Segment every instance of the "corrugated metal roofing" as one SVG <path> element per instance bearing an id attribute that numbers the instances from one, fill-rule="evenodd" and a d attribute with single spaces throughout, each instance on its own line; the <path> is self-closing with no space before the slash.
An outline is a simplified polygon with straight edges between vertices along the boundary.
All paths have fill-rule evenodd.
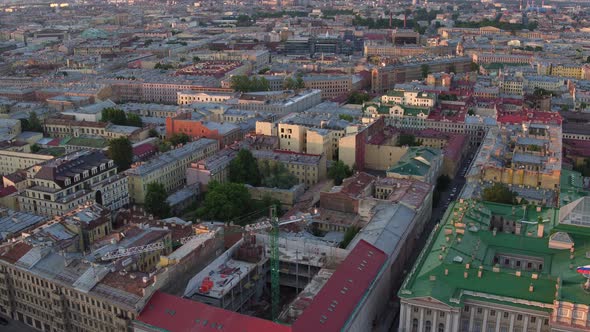
<path id="1" fill-rule="evenodd" d="M 292 328 L 269 321 L 240 314 L 198 302 L 185 299 L 157 291 L 148 302 L 141 313 L 137 318 L 136 321 L 172 332 L 188 331 L 195 332 L 227 331 L 236 332 L 260 332 L 264 331 L 283 332 L 290 332 Z"/>
<path id="2" fill-rule="evenodd" d="M 352 316 L 357 306 L 362 304 L 361 299 L 377 276 L 380 270 L 387 259 L 387 255 L 382 251 L 362 239 L 348 255 L 311 303 L 293 325 L 293 331 L 320 331 L 324 332 L 341 331 Z"/>

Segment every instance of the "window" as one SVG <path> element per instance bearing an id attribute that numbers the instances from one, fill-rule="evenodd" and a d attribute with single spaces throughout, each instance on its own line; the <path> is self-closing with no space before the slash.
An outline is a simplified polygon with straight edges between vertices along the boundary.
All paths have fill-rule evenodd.
<path id="1" fill-rule="evenodd" d="M 425 332 L 431 332 L 432 326 L 432 325 L 431 321 L 426 321 L 425 324 Z"/>
<path id="2" fill-rule="evenodd" d="M 495 310 L 491 310 L 490 313 L 491 316 L 495 316 L 496 315 L 496 311 Z"/>
<path id="3" fill-rule="evenodd" d="M 418 319 L 414 318 L 412 322 L 412 332 L 417 332 L 418 328 Z"/>
<path id="4" fill-rule="evenodd" d="M 536 317 L 531 317 L 530 320 L 531 323 L 535 323 L 536 321 Z"/>
<path id="5" fill-rule="evenodd" d="M 482 308 L 477 308 L 477 313 L 480 314 L 482 313 Z"/>
<path id="6" fill-rule="evenodd" d="M 443 323 L 439 323 L 438 327 L 437 332 L 445 332 L 445 327 Z"/>
<path id="7" fill-rule="evenodd" d="M 464 312 L 469 312 L 469 307 L 470 306 L 466 305 L 464 307 Z"/>
<path id="8" fill-rule="evenodd" d="M 521 314 L 520 313 L 517 317 L 518 322 L 519 321 L 522 321 L 522 317 L 523 318 Z"/>
<path id="9" fill-rule="evenodd" d="M 508 318 L 509 317 L 509 313 L 508 312 L 504 312 L 503 316 L 504 318 Z"/>

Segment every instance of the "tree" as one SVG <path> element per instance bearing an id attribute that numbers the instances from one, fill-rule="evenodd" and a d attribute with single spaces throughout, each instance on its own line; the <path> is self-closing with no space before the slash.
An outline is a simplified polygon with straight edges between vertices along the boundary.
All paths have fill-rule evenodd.
<path id="1" fill-rule="evenodd" d="M 141 117 L 138 115 L 133 113 L 129 113 L 128 115 L 127 113 L 126 125 L 131 126 L 138 127 L 142 127 L 143 125 L 143 123 Z"/>
<path id="2" fill-rule="evenodd" d="M 200 57 L 196 56 L 193 56 L 192 61 L 193 59 L 193 63 L 196 63 L 201 61 Z"/>
<path id="3" fill-rule="evenodd" d="M 151 128 L 148 132 L 148 136 L 151 137 L 159 137 L 159 134 L 157 130 L 153 128 Z"/>
<path id="4" fill-rule="evenodd" d="M 422 64 L 421 67 L 421 72 L 422 78 L 426 78 L 431 71 L 430 68 L 431 67 L 427 64 Z"/>
<path id="5" fill-rule="evenodd" d="M 472 71 L 478 71 L 479 69 L 479 65 L 477 63 L 473 62 L 471 62 L 470 69 Z"/>
<path id="6" fill-rule="evenodd" d="M 28 122 L 28 126 L 27 130 L 30 131 L 39 132 L 43 132 L 43 127 L 35 111 L 32 111 L 29 115 Z"/>
<path id="7" fill-rule="evenodd" d="M 359 231 L 360 231 L 360 227 L 356 226 L 350 226 L 346 231 L 344 235 L 343 240 L 340 244 L 340 248 L 346 248 L 354 238 Z"/>
<path id="8" fill-rule="evenodd" d="M 230 87 L 236 91 L 244 92 L 266 91 L 270 90 L 270 85 L 267 79 L 263 77 L 257 77 L 255 76 L 251 78 L 245 75 L 235 75 L 231 77 Z"/>
<path id="9" fill-rule="evenodd" d="M 30 147 L 32 153 L 36 153 L 40 151 L 42 149 L 38 146 L 40 145 L 34 144 Z"/>
<path id="10" fill-rule="evenodd" d="M 344 179 L 351 176 L 353 172 L 352 171 L 349 166 L 345 164 L 340 160 L 338 160 L 331 165 L 328 170 L 328 177 L 334 180 L 334 184 L 337 185 L 341 185 Z"/>
<path id="11" fill-rule="evenodd" d="M 416 139 L 415 135 L 409 134 L 400 134 L 398 137 L 397 142 L 397 146 L 419 146 L 420 144 Z"/>
<path id="12" fill-rule="evenodd" d="M 127 137 L 118 137 L 120 138 L 111 139 L 109 142 L 108 152 L 110 157 L 114 162 L 117 166 L 119 171 L 123 171 L 129 168 L 133 161 L 133 149 L 131 143 Z"/>
<path id="13" fill-rule="evenodd" d="M 145 210 L 149 213 L 160 218 L 167 218 L 170 214 L 170 206 L 167 200 L 168 195 L 165 189 L 164 185 L 158 182 L 152 182 L 147 185 L 147 192 L 145 198 Z"/>
<path id="14" fill-rule="evenodd" d="M 122 110 L 110 107 L 102 110 L 101 117 L 101 122 L 110 122 L 117 125 L 126 125 L 127 123 L 127 118 L 125 112 Z"/>
<path id="15" fill-rule="evenodd" d="M 168 138 L 168 141 L 174 146 L 176 146 L 180 144 L 185 144 L 189 142 L 190 141 L 190 137 L 187 134 L 183 133 L 176 133 L 174 134 Z"/>
<path id="16" fill-rule="evenodd" d="M 286 90 L 291 90 L 295 89 L 296 84 L 295 80 L 291 77 L 287 77 L 283 82 L 283 88 Z"/>
<path id="17" fill-rule="evenodd" d="M 233 183 L 225 183 L 221 184 L 215 181 L 211 181 L 208 186 L 208 190 L 202 205 L 197 211 L 197 214 L 203 218 L 210 220 L 217 220 L 226 222 L 235 221 L 239 218 L 238 224 L 248 220 L 241 218 L 250 212 L 252 205 L 252 201 L 249 193 L 247 189 L 243 184 Z"/>
<path id="18" fill-rule="evenodd" d="M 260 184 L 261 178 L 260 173 L 257 162 L 250 151 L 245 149 L 241 149 L 238 153 L 236 157 L 230 162 L 229 167 L 229 180 L 232 182 L 253 185 L 251 186 L 256 186 Z"/>
<path id="19" fill-rule="evenodd" d="M 352 115 L 346 114 L 340 114 L 339 117 L 339 119 L 344 120 L 350 122 L 352 122 L 354 119 Z"/>
<path id="20" fill-rule="evenodd" d="M 283 164 L 279 162 L 271 164 L 267 161 L 264 161 L 262 167 L 260 167 L 259 171 L 262 178 L 261 183 L 262 186 L 272 188 L 289 189 L 299 183 L 298 178 L 291 174 L 288 170 Z"/>
<path id="21" fill-rule="evenodd" d="M 358 92 L 359 91 L 355 91 L 350 94 L 350 95 L 347 101 L 351 104 L 357 104 L 361 105 L 365 102 L 369 101 L 371 98 L 369 94 L 368 93 Z"/>
<path id="22" fill-rule="evenodd" d="M 517 194 L 511 191 L 505 184 L 499 183 L 494 183 L 493 185 L 484 189 L 481 196 L 483 200 L 491 202 L 507 204 L 517 204 L 516 198 Z"/>

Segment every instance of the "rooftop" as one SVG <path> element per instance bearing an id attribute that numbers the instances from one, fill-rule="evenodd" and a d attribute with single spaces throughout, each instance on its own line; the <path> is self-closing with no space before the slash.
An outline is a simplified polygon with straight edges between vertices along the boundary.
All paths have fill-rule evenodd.
<path id="1" fill-rule="evenodd" d="M 468 200 L 462 200 L 452 203 L 442 219 L 441 226 L 434 230 L 416 264 L 403 285 L 398 295 L 409 298 L 431 297 L 452 306 L 461 306 L 466 295 L 506 301 L 510 305 L 517 303 L 539 310 L 546 310 L 557 300 L 575 303 L 590 303 L 590 294 L 579 290 L 585 278 L 576 272 L 575 267 L 587 264 L 587 259 L 583 253 L 570 259 L 570 251 L 556 248 L 553 234 L 557 232 L 565 233 L 574 240 L 576 252 L 585 253 L 590 250 L 590 223 L 568 223 L 567 220 L 577 220 L 577 214 L 590 219 L 586 198 L 582 198 L 559 211 L 551 208 L 524 207 Z M 503 253 L 519 254 L 541 260 L 542 264 L 536 267 L 513 267 L 501 265 L 496 256 Z M 495 232 L 492 225 L 497 218 L 511 220 L 520 227 L 520 232 L 499 229 Z M 556 285 L 560 286 L 556 294 Z"/>
<path id="2" fill-rule="evenodd" d="M 258 332 L 262 331 L 285 332 L 291 331 L 290 327 L 282 325 L 269 321 L 241 314 L 198 302 L 170 295 L 157 291 L 149 300 L 141 313 L 136 319 L 136 324 L 152 326 L 171 332 L 182 332 L 187 331 L 200 332 L 223 331 Z"/>

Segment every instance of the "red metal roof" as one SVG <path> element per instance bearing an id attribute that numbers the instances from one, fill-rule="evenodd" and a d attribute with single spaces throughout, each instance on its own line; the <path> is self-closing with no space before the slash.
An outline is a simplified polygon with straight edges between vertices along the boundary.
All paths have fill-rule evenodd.
<path id="1" fill-rule="evenodd" d="M 290 332 L 292 328 L 269 321 L 240 314 L 198 302 L 156 291 L 136 320 L 149 325 L 172 332 L 209 332 L 213 331 L 250 332 L 260 332 L 264 331 L 283 332 Z"/>
<path id="2" fill-rule="evenodd" d="M 319 331 L 324 332 L 341 331 L 348 319 L 352 316 L 355 309 L 360 303 L 362 298 L 376 277 L 388 257 L 385 253 L 362 239 L 353 249 L 337 269 L 304 312 L 293 324 L 293 331 L 300 332 Z"/>

